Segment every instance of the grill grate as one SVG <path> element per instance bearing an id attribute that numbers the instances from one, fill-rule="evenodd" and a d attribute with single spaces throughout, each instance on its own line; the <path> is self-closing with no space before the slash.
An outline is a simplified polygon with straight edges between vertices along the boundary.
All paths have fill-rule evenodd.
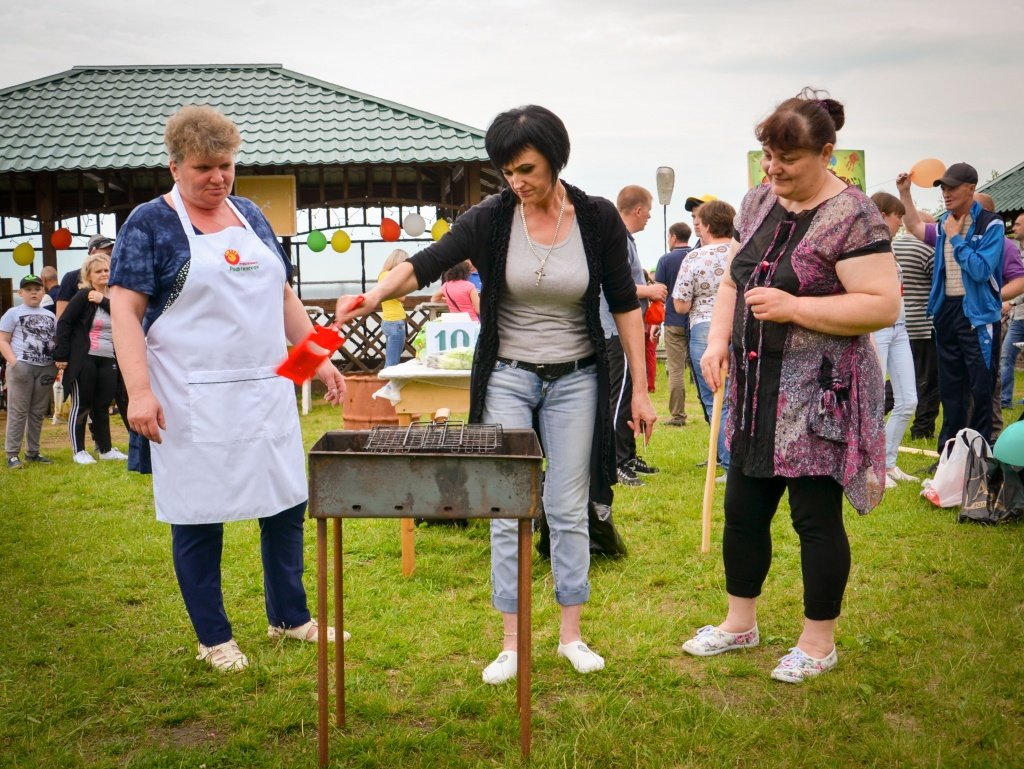
<path id="1" fill-rule="evenodd" d="M 417 421 L 405 427 L 379 426 L 372 428 L 366 442 L 365 451 L 377 453 L 437 453 L 444 452 L 470 454 L 497 453 L 503 446 L 501 424 L 466 424 L 460 420 L 450 420 L 445 422 Z"/>

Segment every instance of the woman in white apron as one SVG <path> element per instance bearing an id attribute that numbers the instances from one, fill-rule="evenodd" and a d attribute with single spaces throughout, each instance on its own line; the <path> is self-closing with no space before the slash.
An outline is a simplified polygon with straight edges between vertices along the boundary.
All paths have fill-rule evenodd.
<path id="1" fill-rule="evenodd" d="M 228 197 L 234 180 L 234 157 L 242 140 L 234 123 L 210 107 L 186 106 L 169 119 L 164 133 L 175 185 L 171 192 L 135 209 L 119 234 L 110 281 L 114 340 L 130 400 L 128 419 L 131 428 L 150 443 L 132 440 L 130 468 L 153 473 L 157 519 L 171 524 L 174 565 L 182 596 L 199 640 L 198 658 L 221 670 L 243 670 L 249 663 L 235 641 L 222 602 L 220 568 L 224 521 L 259 519 L 269 637 L 316 641 L 319 630 L 309 614 L 303 584 L 303 524 L 307 495 L 304 455 L 292 383 L 274 375 L 276 365 L 285 357 L 287 341 L 298 342 L 312 327 L 304 308 L 286 282 L 290 266 L 267 221 L 251 201 Z M 344 397 L 344 379 L 329 360 L 317 372 L 327 386 L 327 401 L 338 404 Z"/>

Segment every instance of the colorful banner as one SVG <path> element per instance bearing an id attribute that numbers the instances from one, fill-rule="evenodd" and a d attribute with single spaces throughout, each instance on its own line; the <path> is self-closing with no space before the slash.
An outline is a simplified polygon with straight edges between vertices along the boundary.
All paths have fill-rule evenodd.
<path id="1" fill-rule="evenodd" d="M 866 177 L 864 152 L 860 150 L 835 150 L 830 160 L 830 168 L 833 172 L 847 183 L 858 187 L 866 193 Z M 748 188 L 764 183 L 765 175 L 761 168 L 762 150 L 747 152 L 748 170 Z"/>

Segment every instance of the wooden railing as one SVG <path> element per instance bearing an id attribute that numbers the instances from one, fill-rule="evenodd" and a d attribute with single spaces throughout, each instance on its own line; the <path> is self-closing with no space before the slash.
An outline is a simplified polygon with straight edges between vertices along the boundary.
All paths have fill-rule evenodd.
<path id="1" fill-rule="evenodd" d="M 339 370 L 344 374 L 375 373 L 384 367 L 386 343 L 381 326 L 382 320 L 379 310 L 345 325 L 342 331 L 346 341 L 333 359 Z M 427 296 L 406 297 L 407 328 L 406 343 L 401 359 L 405 360 L 416 356 L 411 341 L 426 322 L 435 318 L 448 309 L 444 303 L 430 303 Z M 304 304 L 311 319 L 316 325 L 328 325 L 334 318 L 334 300 L 312 301 L 306 300 Z"/>

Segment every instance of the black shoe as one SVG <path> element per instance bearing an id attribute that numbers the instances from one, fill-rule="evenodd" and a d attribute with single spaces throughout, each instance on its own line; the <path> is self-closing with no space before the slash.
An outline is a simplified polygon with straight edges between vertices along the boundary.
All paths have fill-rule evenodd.
<path id="1" fill-rule="evenodd" d="M 666 421 L 662 424 L 666 426 L 681 427 L 686 426 L 687 422 L 686 417 L 682 418 L 673 418 Z"/>
<path id="2" fill-rule="evenodd" d="M 31 463 L 35 463 L 47 465 L 51 465 L 54 464 L 53 460 L 45 456 L 40 454 L 34 455 L 26 455 L 26 462 Z"/>
<path id="3" fill-rule="evenodd" d="M 635 472 L 633 473 L 648 474 L 656 474 L 660 472 L 659 468 L 649 465 L 640 457 L 634 457 L 628 464 L 629 468 Z"/>
<path id="4" fill-rule="evenodd" d="M 23 465 L 17 455 L 9 456 L 7 460 L 7 469 L 12 470 L 18 470 L 23 469 Z"/>
<path id="5" fill-rule="evenodd" d="M 645 484 L 640 480 L 632 469 L 625 465 L 624 465 L 617 468 L 617 476 L 619 483 L 625 486 L 637 487 Z"/>

